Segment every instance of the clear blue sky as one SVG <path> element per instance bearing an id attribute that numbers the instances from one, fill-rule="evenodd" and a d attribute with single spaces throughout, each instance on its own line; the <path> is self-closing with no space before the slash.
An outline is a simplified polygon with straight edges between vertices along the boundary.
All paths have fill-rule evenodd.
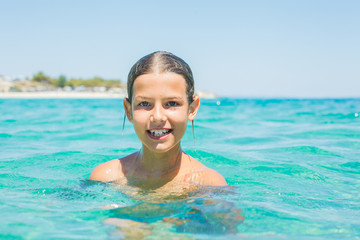
<path id="1" fill-rule="evenodd" d="M 223 96 L 254 97 L 360 97 L 360 0 L 316 0 L 280 1 L 276 0 L 228 1 L 164 1 L 139 1 L 92 1 L 70 0 L 54 1 L 0 0 L 0 75 L 12 76 L 17 75 L 31 75 L 41 70 L 53 77 L 63 74 L 69 77 L 91 77 L 95 75 L 105 78 L 116 78 L 125 81 L 130 68 L 140 57 L 157 50 L 164 50 L 172 52 L 187 61 L 193 69 L 197 89 L 214 92 Z"/>

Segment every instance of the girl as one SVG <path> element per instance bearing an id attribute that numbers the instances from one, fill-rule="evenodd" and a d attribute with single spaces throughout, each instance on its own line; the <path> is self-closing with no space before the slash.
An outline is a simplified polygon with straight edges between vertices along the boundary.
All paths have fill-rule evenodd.
<path id="1" fill-rule="evenodd" d="M 219 173 L 205 166 L 181 150 L 180 142 L 185 132 L 188 120 L 193 121 L 198 111 L 200 104 L 199 96 L 194 96 L 194 82 L 191 69 L 182 59 L 168 52 L 155 52 L 142 58 L 132 67 L 128 76 L 127 88 L 128 98 L 124 98 L 124 107 L 128 119 L 134 126 L 135 131 L 142 144 L 142 149 L 128 156 L 101 164 L 95 168 L 91 174 L 90 179 L 105 182 L 113 182 L 129 186 L 134 186 L 144 189 L 157 189 L 196 186 L 202 185 L 219 186 L 227 186 L 226 181 Z"/>

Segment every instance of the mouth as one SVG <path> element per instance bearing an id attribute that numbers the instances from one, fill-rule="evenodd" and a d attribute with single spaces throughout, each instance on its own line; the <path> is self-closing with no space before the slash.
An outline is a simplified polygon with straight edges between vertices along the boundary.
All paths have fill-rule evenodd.
<path id="1" fill-rule="evenodd" d="M 165 138 L 174 130 L 170 129 L 158 129 L 154 130 L 147 130 L 148 135 L 152 138 L 155 139 L 160 139 L 160 140 Z"/>

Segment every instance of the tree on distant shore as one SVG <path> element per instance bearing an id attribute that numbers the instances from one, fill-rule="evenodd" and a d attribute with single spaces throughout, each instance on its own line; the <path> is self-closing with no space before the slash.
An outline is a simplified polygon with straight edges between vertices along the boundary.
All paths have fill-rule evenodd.
<path id="1" fill-rule="evenodd" d="M 32 80 L 40 83 L 51 84 L 52 84 L 52 81 L 50 77 L 45 75 L 42 71 L 39 71 L 38 73 L 33 76 Z"/>
<path id="2" fill-rule="evenodd" d="M 56 82 L 56 86 L 62 88 L 64 88 L 66 86 L 67 80 L 65 76 L 64 75 L 60 75 Z"/>
<path id="3" fill-rule="evenodd" d="M 122 86 L 122 84 L 120 80 L 106 80 L 102 78 L 98 77 L 92 77 L 94 78 L 86 79 L 76 79 L 72 78 L 67 82 L 67 86 L 75 87 L 82 86 L 91 88 L 94 87 L 104 87 L 108 89 L 111 88 L 121 88 Z"/>
<path id="4" fill-rule="evenodd" d="M 81 86 L 89 88 L 100 87 L 105 87 L 106 89 L 115 88 L 123 88 L 124 86 L 120 80 L 106 80 L 100 77 L 95 76 L 95 77 L 88 79 L 82 79 L 72 78 L 68 81 L 66 77 L 67 76 L 61 75 L 57 78 L 53 78 L 53 79 L 46 75 L 41 71 L 39 72 L 33 76 L 32 81 L 33 81 L 44 84 L 49 85 L 52 87 L 63 88 L 66 86 L 72 87 L 72 88 Z"/>

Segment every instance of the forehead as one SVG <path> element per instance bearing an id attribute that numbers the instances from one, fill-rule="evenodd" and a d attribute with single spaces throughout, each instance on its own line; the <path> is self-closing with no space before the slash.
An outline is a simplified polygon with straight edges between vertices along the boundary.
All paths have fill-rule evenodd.
<path id="1" fill-rule="evenodd" d="M 186 97 L 186 81 L 182 75 L 170 72 L 165 73 L 152 73 L 141 75 L 135 79 L 133 87 L 133 96 L 135 97 L 139 95 L 146 95 L 167 96 L 172 96 L 176 95 L 178 97 Z"/>

